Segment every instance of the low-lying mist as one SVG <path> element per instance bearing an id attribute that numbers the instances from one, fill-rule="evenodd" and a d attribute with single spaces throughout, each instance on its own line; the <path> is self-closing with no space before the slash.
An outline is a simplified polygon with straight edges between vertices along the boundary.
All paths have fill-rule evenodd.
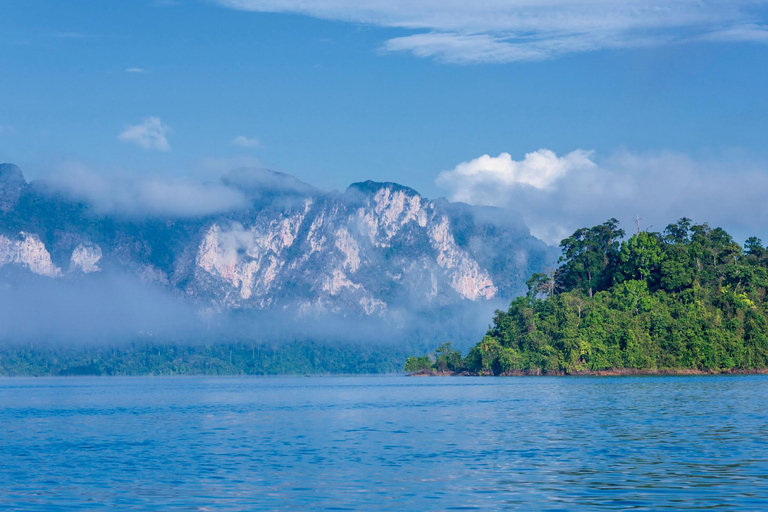
<path id="1" fill-rule="evenodd" d="M 134 276 L 114 271 L 108 271 L 74 278 L 56 279 L 21 273 L 0 277 L 0 344 L 7 345 L 34 343 L 49 346 L 116 345 L 130 343 L 175 344 L 246 343 L 277 344 L 298 341 L 310 341 L 323 344 L 373 344 L 394 346 L 400 344 L 432 346 L 450 340 L 459 347 L 467 347 L 476 342 L 486 329 L 494 309 L 506 307 L 506 300 L 466 302 L 437 310 L 421 310 L 417 304 L 404 303 L 393 306 L 386 317 L 312 313 L 301 315 L 296 308 L 219 311 L 154 283 L 143 282 Z"/>

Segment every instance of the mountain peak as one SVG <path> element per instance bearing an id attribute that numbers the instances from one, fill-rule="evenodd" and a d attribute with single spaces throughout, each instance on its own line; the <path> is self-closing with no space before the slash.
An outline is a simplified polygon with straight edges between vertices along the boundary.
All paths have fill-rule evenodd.
<path id="1" fill-rule="evenodd" d="M 26 181 L 20 168 L 14 164 L 10 163 L 0 163 L 0 186 L 4 185 L 8 182 L 19 182 L 26 185 Z"/>
<path id="2" fill-rule="evenodd" d="M 222 183 L 240 190 L 252 199 L 273 198 L 277 196 L 313 195 L 318 194 L 319 190 L 291 175 L 263 168 L 251 168 L 243 167 L 231 171 L 221 178 Z"/>
<path id="3" fill-rule="evenodd" d="M 348 191 L 354 190 L 359 191 L 365 194 L 374 194 L 383 189 L 389 189 L 394 192 L 401 191 L 410 196 L 420 196 L 420 194 L 415 190 L 409 187 L 393 182 L 378 182 L 370 180 L 352 183 L 348 188 Z"/>

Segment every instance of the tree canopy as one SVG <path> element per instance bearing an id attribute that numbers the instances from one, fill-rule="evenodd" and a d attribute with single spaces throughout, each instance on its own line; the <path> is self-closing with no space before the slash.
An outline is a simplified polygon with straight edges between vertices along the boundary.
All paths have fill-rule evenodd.
<path id="1" fill-rule="evenodd" d="M 453 360 L 451 371 L 481 374 L 565 374 L 624 369 L 651 370 L 745 371 L 768 368 L 768 251 L 757 237 L 748 238 L 742 247 L 724 230 L 682 218 L 660 232 L 640 231 L 627 239 L 616 218 L 591 228 L 582 228 L 561 242 L 562 255 L 559 268 L 551 274 L 535 274 L 527 281 L 529 293 L 513 300 L 507 311 L 496 311 L 492 325 L 482 340 L 460 361 Z M 428 370 L 446 371 L 447 365 L 435 361 Z"/>

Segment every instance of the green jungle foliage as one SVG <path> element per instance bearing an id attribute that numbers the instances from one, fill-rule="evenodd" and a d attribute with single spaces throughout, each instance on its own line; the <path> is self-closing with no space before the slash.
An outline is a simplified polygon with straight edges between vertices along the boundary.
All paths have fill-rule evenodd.
<path id="1" fill-rule="evenodd" d="M 110 346 L 69 346 L 61 347 L 20 345 L 0 347 L 0 375 L 11 376 L 141 375 L 273 375 L 394 373 L 401 370 L 405 357 L 405 349 L 388 346 L 372 346 L 361 344 L 319 344 L 311 342 L 294 342 L 275 345 L 242 343 L 202 345 L 198 344 L 130 344 Z"/>
<path id="2" fill-rule="evenodd" d="M 593 228 L 582 228 L 561 242 L 561 265 L 555 272 L 534 274 L 527 282 L 528 295 L 514 299 L 507 311 L 497 311 L 487 335 L 463 357 L 444 344 L 431 358 L 409 357 L 404 368 L 411 372 L 467 372 L 484 375 L 515 374 L 567 374 L 630 369 L 656 371 L 693 370 L 716 372 L 768 368 L 768 253 L 759 239 L 752 237 L 741 247 L 722 228 L 710 228 L 707 224 L 695 225 L 685 217 L 659 233 L 642 231 L 623 241 L 625 233 L 614 218 Z"/>

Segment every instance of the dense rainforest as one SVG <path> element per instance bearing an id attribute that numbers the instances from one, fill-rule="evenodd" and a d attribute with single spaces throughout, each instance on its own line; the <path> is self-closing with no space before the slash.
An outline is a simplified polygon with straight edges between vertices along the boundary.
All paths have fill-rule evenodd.
<path id="1" fill-rule="evenodd" d="M 0 376 L 154 375 L 266 375 L 389 373 L 399 372 L 406 357 L 406 347 L 359 344 L 322 344 L 309 341 L 297 341 L 274 345 L 245 343 L 175 344 L 131 343 L 127 344 L 66 346 L 44 345 L 27 345 L 0 346 Z"/>
<path id="2" fill-rule="evenodd" d="M 726 231 L 683 218 L 660 232 L 640 231 L 627 239 L 616 218 L 591 228 L 582 228 L 561 242 L 560 268 L 552 272 L 534 274 L 527 280 L 528 294 L 513 300 L 507 311 L 497 311 L 486 336 L 463 357 L 447 343 L 429 356 L 408 358 L 405 371 L 425 373 L 463 373 L 486 375 L 663 372 L 709 372 L 754 371 L 768 368 L 768 252 L 759 238 L 751 237 L 741 247 Z"/>

